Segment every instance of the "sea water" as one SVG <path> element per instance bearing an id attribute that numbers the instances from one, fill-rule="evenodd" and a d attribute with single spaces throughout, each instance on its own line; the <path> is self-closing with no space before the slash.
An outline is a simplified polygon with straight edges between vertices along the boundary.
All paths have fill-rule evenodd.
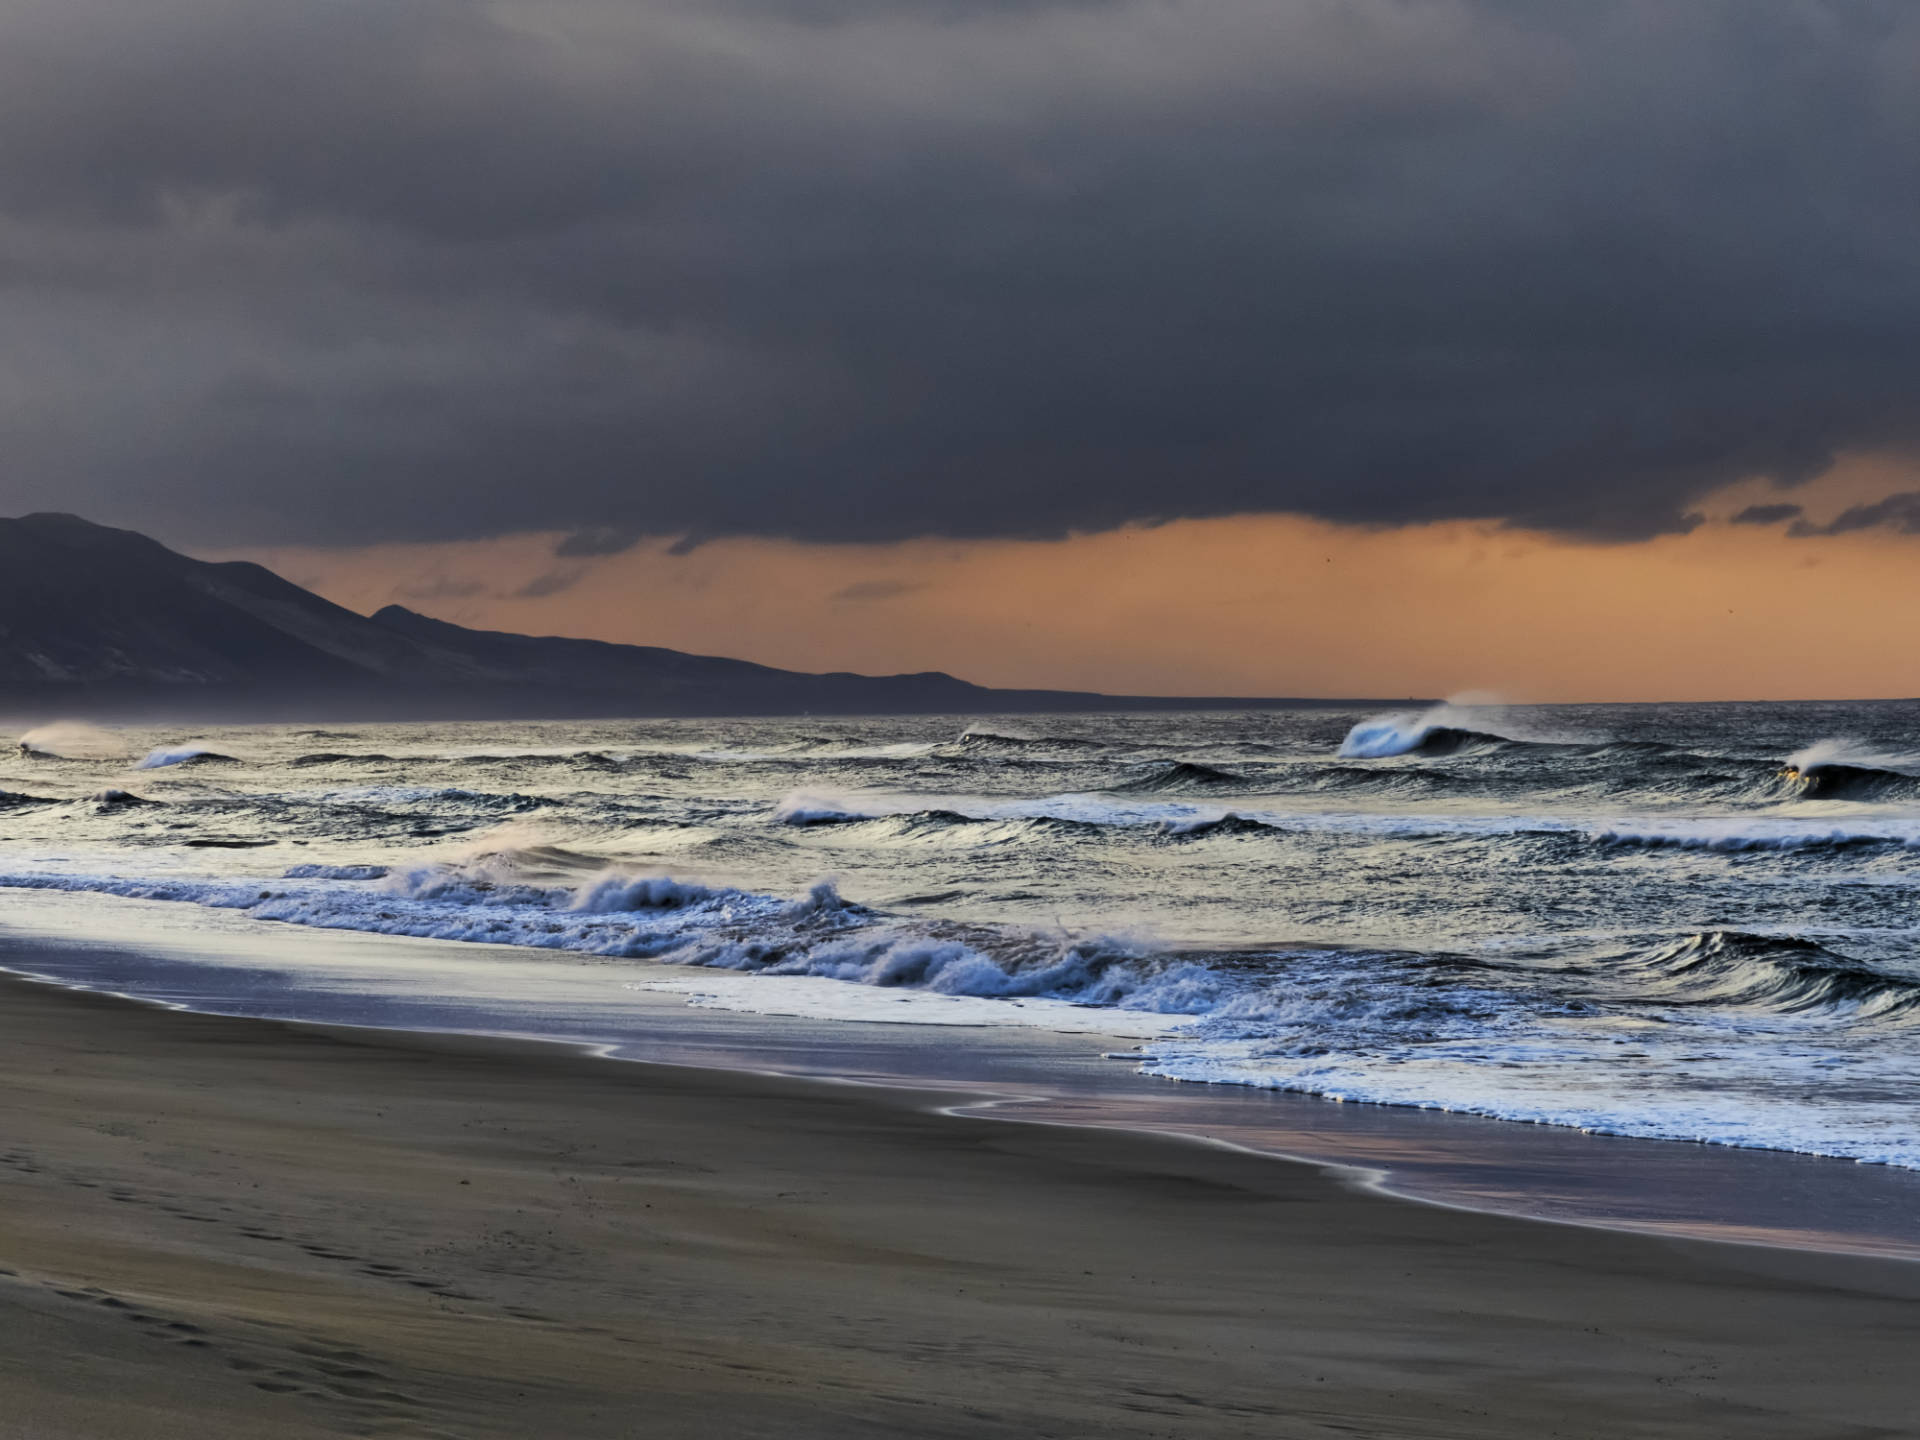
<path id="1" fill-rule="evenodd" d="M 240 920 L 516 947 L 515 985 L 538 985 L 542 956 L 573 1005 L 662 991 L 698 1005 L 811 1017 L 1100 1035 L 1120 1067 L 1155 1076 L 1920 1169 L 1920 702 L 1821 705 L 1453 707 L 1386 715 L 1311 708 L 1236 713 L 244 727 L 195 731 L 60 726 L 31 731 L 0 765 L 0 888 L 163 903 L 186 931 Z M 351 981 L 377 999 L 376 963 Z"/>

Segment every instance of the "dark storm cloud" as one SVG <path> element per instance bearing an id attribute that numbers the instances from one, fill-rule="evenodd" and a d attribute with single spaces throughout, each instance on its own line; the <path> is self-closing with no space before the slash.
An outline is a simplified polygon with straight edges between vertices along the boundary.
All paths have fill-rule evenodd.
<path id="1" fill-rule="evenodd" d="M 551 570 L 544 572 L 513 591 L 512 595 L 517 598 L 543 598 L 563 592 L 571 588 L 585 577 L 585 568 L 571 567 Z"/>
<path id="2" fill-rule="evenodd" d="M 1731 517 L 1731 523 L 1743 525 L 1771 525 L 1798 519 L 1803 515 L 1803 506 L 1791 503 L 1750 505 Z"/>
<path id="3" fill-rule="evenodd" d="M 1904 534 L 1920 534 L 1920 492 L 1894 493 L 1877 502 L 1851 507 L 1824 525 L 1798 520 L 1788 532 L 1795 537 L 1828 536 L 1878 528 Z"/>
<path id="4" fill-rule="evenodd" d="M 1700 494 L 1739 476 L 1804 481 L 1842 449 L 1912 447 L 1920 425 L 1920 8 L 1868 0 L 1097 0 L 984 4 L 905 0 L 13 0 L 0 17 L 0 508 L 65 507 L 196 543 L 463 537 L 542 527 L 578 558 L 642 535 L 774 534 L 823 539 L 1055 534 L 1134 521 L 1281 509 L 1370 524 L 1481 516 L 1614 538 L 1685 528 Z"/>
<path id="5" fill-rule="evenodd" d="M 634 527 L 592 526 L 565 536 L 553 547 L 556 557 L 570 558 L 599 557 L 622 553 L 632 548 L 643 536 L 643 531 Z"/>

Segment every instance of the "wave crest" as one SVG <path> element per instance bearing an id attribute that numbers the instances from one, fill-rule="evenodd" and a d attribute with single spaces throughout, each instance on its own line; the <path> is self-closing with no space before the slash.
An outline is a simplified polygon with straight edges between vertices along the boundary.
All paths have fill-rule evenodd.
<path id="1" fill-rule="evenodd" d="M 1282 827 L 1265 821 L 1230 812 L 1221 816 L 1165 821 L 1158 827 L 1160 835 L 1177 839 L 1190 839 L 1277 833 Z"/>
<path id="2" fill-rule="evenodd" d="M 136 770 L 147 770 L 187 765 L 232 764 L 240 763 L 235 757 L 212 751 L 200 746 L 157 747 L 133 766 Z"/>
<path id="3" fill-rule="evenodd" d="M 1883 972 L 1861 961 L 1805 939 L 1758 935 L 1734 931 L 1716 931 L 1688 936 L 1654 952 L 1641 965 L 1658 978 L 1653 996 L 1659 1003 L 1752 1008 L 1789 1016 L 1818 1012 L 1866 1020 L 1920 1014 L 1920 982 Z"/>
<path id="4" fill-rule="evenodd" d="M 1117 793 L 1174 793 L 1229 788 L 1246 784 L 1244 777 L 1197 762 L 1179 761 L 1148 775 L 1115 787 Z"/>
<path id="5" fill-rule="evenodd" d="M 1478 727 L 1483 723 L 1478 715 L 1451 705 L 1440 705 L 1419 714 L 1401 714 L 1377 717 L 1354 724 L 1341 744 L 1337 755 L 1345 759 L 1380 759 L 1406 755 L 1445 756 L 1466 750 L 1510 743 L 1514 738 Z"/>
<path id="6" fill-rule="evenodd" d="M 1102 742 L 1075 736 L 1029 736 L 969 728 L 957 737 L 952 744 L 964 752 L 1018 752 L 1040 750 L 1086 751 L 1104 748 Z"/>

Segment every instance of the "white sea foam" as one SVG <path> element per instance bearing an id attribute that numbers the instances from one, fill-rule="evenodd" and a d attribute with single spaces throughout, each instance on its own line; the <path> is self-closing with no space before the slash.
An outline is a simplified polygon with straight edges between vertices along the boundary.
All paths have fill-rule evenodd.
<path id="1" fill-rule="evenodd" d="M 922 1025 L 975 1027 L 1017 1025 L 1062 1033 L 1145 1039 L 1161 1036 L 1183 1023 L 1182 1017 L 1088 1007 L 1069 1001 L 1032 998 L 1002 999 L 843 984 L 823 977 L 703 973 L 628 982 L 635 988 L 680 995 L 695 1007 L 799 1018 Z"/>
<path id="2" fill-rule="evenodd" d="M 1787 1051 L 1775 1063 L 1765 1089 L 1757 1089 L 1751 1069 L 1724 1055 L 1690 1055 L 1642 1037 L 1620 1043 L 1634 1047 L 1637 1059 L 1628 1063 L 1612 1038 L 1585 1044 L 1550 1036 L 1492 1047 L 1483 1039 L 1388 1055 L 1330 1052 L 1289 1058 L 1261 1041 L 1190 1043 L 1162 1038 L 1142 1066 L 1144 1073 L 1181 1080 L 1291 1091 L 1347 1101 L 1403 1106 L 1579 1129 L 1590 1133 L 1778 1150 L 1920 1170 L 1920 1139 L 1913 1134 L 1909 1096 L 1920 1081 L 1920 1067 L 1880 1072 L 1895 1092 L 1877 1091 L 1850 1103 L 1843 1123 L 1823 1095 L 1837 1077 L 1832 1063 Z"/>

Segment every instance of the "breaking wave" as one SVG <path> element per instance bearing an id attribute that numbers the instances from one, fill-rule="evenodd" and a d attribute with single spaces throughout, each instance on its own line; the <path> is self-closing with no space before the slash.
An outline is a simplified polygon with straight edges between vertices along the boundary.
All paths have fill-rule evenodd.
<path id="1" fill-rule="evenodd" d="M 1912 772 L 1920 765 L 1920 756 L 1883 754 L 1845 741 L 1819 741 L 1789 757 L 1779 775 L 1793 798 L 1874 802 L 1920 799 L 1920 776 Z"/>
<path id="2" fill-rule="evenodd" d="M 187 765 L 232 764 L 240 763 L 234 757 L 209 750 L 202 747 L 190 746 L 156 748 L 134 765 L 134 769 L 147 770 Z"/>
<path id="3" fill-rule="evenodd" d="M 1337 971 L 1296 968 L 1324 952 L 1300 951 L 1277 971 L 1229 951 L 1212 957 L 1179 954 L 1113 938 L 1050 934 L 1017 927 L 910 921 L 845 899 L 829 881 L 797 900 L 608 866 L 583 853 L 539 847 L 482 851 L 465 860 L 410 867 L 310 864 L 287 867 L 280 882 L 30 874 L 0 875 L 0 886 L 106 894 L 245 911 L 260 920 L 426 938 L 499 943 L 777 975 L 802 975 L 981 997 L 1049 998 L 1229 1021 L 1238 1026 L 1276 1019 L 1330 1018 L 1329 1006 L 1373 1022 L 1432 1024 L 1441 1017 L 1489 1022 L 1512 1007 L 1523 970 L 1460 956 L 1379 955 L 1377 981 L 1354 991 L 1348 954 Z M 1920 980 L 1894 975 L 1806 939 L 1714 930 L 1685 937 L 1625 962 L 1643 981 L 1627 1004 L 1746 1010 L 1854 1021 L 1920 1015 Z"/>
<path id="4" fill-rule="evenodd" d="M 1885 801 L 1920 797 L 1920 778 L 1879 768 L 1831 763 L 1808 767 L 1790 767 L 1781 774 L 1800 798 L 1865 801 Z"/>
<path id="5" fill-rule="evenodd" d="M 1512 742 L 1514 738 L 1478 728 L 1478 717 L 1451 705 L 1440 705 L 1420 714 L 1386 715 L 1354 724 L 1338 749 L 1340 759 L 1380 759 L 1406 755 L 1443 756 Z"/>
<path id="6" fill-rule="evenodd" d="M 284 879 L 324 882 L 312 884 L 25 874 L 0 877 L 2 886 L 111 895 L 242 911 L 258 920 L 421 938 L 511 945 L 777 976 L 803 976 L 977 998 L 1040 998 L 1175 1014 L 1201 1013 L 1222 990 L 1200 965 L 1177 963 L 1128 942 L 985 927 L 915 924 L 844 899 L 830 882 L 820 882 L 799 900 L 610 869 L 565 885 L 540 882 L 551 861 L 536 852 L 492 852 L 464 862 L 373 874 L 382 867 L 291 866 Z"/>

